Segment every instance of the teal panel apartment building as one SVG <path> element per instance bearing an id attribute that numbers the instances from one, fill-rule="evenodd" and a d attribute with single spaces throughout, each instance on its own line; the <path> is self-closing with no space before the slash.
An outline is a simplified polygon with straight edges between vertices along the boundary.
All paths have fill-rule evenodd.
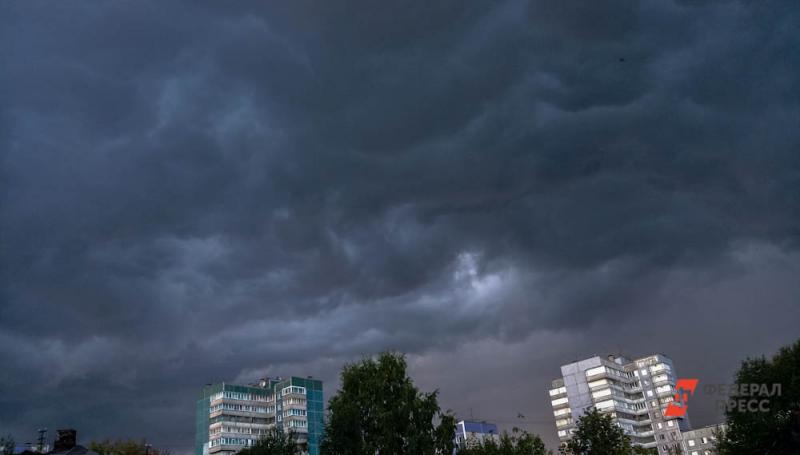
<path id="1" fill-rule="evenodd" d="M 285 431 L 293 431 L 297 436 L 299 445 L 307 455 L 319 455 L 319 445 L 323 429 L 323 415 L 324 405 L 322 381 L 310 378 L 291 377 L 283 379 L 279 377 L 262 379 L 258 384 L 238 385 L 225 383 L 211 384 L 204 387 L 196 404 L 196 428 L 195 455 L 232 455 L 242 449 L 252 445 L 272 428 L 277 426 Z"/>

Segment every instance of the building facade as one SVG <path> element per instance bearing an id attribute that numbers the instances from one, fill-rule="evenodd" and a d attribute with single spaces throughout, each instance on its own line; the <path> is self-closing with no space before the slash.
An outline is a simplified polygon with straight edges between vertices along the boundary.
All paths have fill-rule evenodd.
<path id="1" fill-rule="evenodd" d="M 676 380 L 675 369 L 671 360 L 660 353 L 634 360 L 613 356 L 603 357 L 597 356 L 561 366 L 561 378 L 553 380 L 549 393 L 559 439 L 563 444 L 571 438 L 578 420 L 589 407 L 608 413 L 630 438 L 633 444 L 647 448 L 657 448 L 659 455 L 681 450 L 682 432 L 687 431 L 689 427 L 688 415 L 683 417 L 664 417 L 664 410 L 674 397 Z"/>
<path id="2" fill-rule="evenodd" d="M 461 449 L 472 446 L 474 444 L 478 445 L 489 439 L 500 442 L 500 435 L 497 427 L 494 423 L 467 421 L 462 420 L 456 424 L 455 441 L 457 449 Z"/>
<path id="3" fill-rule="evenodd" d="M 242 449 L 251 446 L 271 429 L 277 427 L 285 431 L 291 431 L 297 435 L 299 445 L 308 455 L 319 455 L 319 445 L 323 429 L 323 417 L 324 407 L 322 382 L 311 378 L 290 377 L 285 379 L 277 378 L 262 379 L 258 384 L 240 385 L 221 383 L 208 385 L 202 389 L 201 396 L 196 405 L 196 430 L 195 455 L 232 455 Z"/>
<path id="4" fill-rule="evenodd" d="M 719 433 L 724 432 L 725 424 L 718 424 L 699 428 L 683 432 L 683 438 L 682 442 L 683 454 L 688 455 L 716 455 L 718 452 L 715 447 Z"/>

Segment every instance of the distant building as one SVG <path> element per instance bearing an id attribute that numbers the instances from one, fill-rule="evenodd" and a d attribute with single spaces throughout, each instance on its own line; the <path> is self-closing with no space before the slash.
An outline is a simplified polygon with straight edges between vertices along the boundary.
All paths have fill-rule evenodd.
<path id="1" fill-rule="evenodd" d="M 715 448 L 718 435 L 724 431 L 726 427 L 725 424 L 719 424 L 699 428 L 683 432 L 682 449 L 684 455 L 715 455 L 719 453 Z"/>
<path id="2" fill-rule="evenodd" d="M 563 444 L 571 438 L 578 420 L 589 407 L 610 414 L 634 445 L 646 448 L 657 448 L 659 454 L 665 455 L 681 449 L 682 432 L 689 430 L 688 415 L 683 417 L 666 417 L 662 414 L 675 395 L 676 375 L 672 360 L 660 353 L 635 360 L 612 356 L 604 357 L 597 356 L 561 366 L 562 377 L 553 381 L 549 393 L 559 439 Z"/>
<path id="3" fill-rule="evenodd" d="M 196 430 L 195 455 L 231 455 L 246 447 L 252 446 L 262 436 L 276 426 L 286 431 L 293 431 L 298 437 L 298 445 L 309 455 L 319 455 L 319 445 L 323 429 L 323 389 L 321 381 L 309 378 L 291 377 L 286 379 L 276 378 L 267 378 L 254 385 L 238 385 L 223 383 L 208 385 L 204 387 L 196 406 Z"/>
<path id="4" fill-rule="evenodd" d="M 486 440 L 491 439 L 497 442 L 501 439 L 496 424 L 484 422 L 466 421 L 462 420 L 456 424 L 456 429 L 455 440 L 457 448 L 460 449 L 471 446 L 473 444 L 481 444 Z"/>
<path id="5" fill-rule="evenodd" d="M 47 453 L 50 455 L 98 455 L 96 452 L 92 451 L 85 447 L 77 444 L 77 434 L 76 430 L 70 429 L 57 430 L 57 437 L 53 445 L 53 450 Z"/>

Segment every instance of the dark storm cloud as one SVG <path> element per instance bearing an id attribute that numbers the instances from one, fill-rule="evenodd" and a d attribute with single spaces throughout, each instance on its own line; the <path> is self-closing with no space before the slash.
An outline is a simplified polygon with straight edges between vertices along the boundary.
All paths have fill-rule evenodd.
<path id="1" fill-rule="evenodd" d="M 333 383 L 341 362 L 385 348 L 414 353 L 413 365 L 424 386 L 443 388 L 443 404 L 465 414 L 471 405 L 500 422 L 520 407 L 486 384 L 486 374 L 507 375 L 541 423 L 532 427 L 553 441 L 544 389 L 560 364 L 593 352 L 632 349 L 670 353 L 679 366 L 724 382 L 739 358 L 773 349 L 796 335 L 795 282 L 800 214 L 798 9 L 782 2 L 611 2 L 574 7 L 562 2 L 409 4 L 365 2 L 292 2 L 284 5 L 141 3 L 3 3 L 0 18 L 2 189 L 2 295 L 0 339 L 0 425 L 25 439 L 38 426 L 74 425 L 88 437 L 143 436 L 181 452 L 191 445 L 194 392 L 209 380 L 252 379 L 260 374 L 313 374 Z M 762 341 L 746 346 L 736 334 L 745 329 Z M 653 335 L 674 332 L 678 323 L 687 323 L 678 340 Z M 486 392 L 464 402 L 460 392 L 480 387 Z M 710 424 L 714 412 L 697 411 Z M 719 358 L 711 370 L 702 361 Z"/>

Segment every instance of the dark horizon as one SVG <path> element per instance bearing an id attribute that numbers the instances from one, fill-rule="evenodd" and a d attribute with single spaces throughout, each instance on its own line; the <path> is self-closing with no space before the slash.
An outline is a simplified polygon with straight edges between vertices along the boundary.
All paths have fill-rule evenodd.
<path id="1" fill-rule="evenodd" d="M 440 389 L 440 407 L 498 424 L 502 430 L 518 426 L 541 435 L 552 449 L 558 441 L 546 389 L 563 364 L 598 353 L 665 354 L 673 359 L 679 376 L 727 384 L 744 358 L 769 354 L 798 339 L 800 283 L 800 86 L 800 9 L 790 2 L 617 0 L 571 7 L 555 2 L 441 2 L 429 3 L 321 2 L 11 2 L 0 2 L 0 198 L 0 429 L 23 442 L 35 439 L 37 428 L 76 428 L 79 443 L 108 438 L 146 438 L 153 446 L 188 455 L 194 440 L 194 402 L 204 383 L 249 382 L 264 376 L 312 376 L 323 380 L 326 401 L 336 389 L 341 365 L 384 350 L 407 352 L 411 375 L 422 390 Z M 696 396 L 689 412 L 693 425 L 717 423 L 723 418 L 711 397 Z"/>

